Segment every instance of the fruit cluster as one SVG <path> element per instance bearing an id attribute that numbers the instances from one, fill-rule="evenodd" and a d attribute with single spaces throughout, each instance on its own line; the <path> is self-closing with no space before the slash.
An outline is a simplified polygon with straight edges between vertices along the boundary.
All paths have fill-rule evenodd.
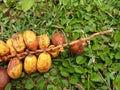
<path id="1" fill-rule="evenodd" d="M 22 63 L 21 59 L 25 58 L 24 59 L 24 71 L 29 74 L 33 73 L 37 70 L 41 73 L 49 71 L 49 70 L 51 66 L 52 62 L 51 58 L 54 58 L 58 56 L 59 52 L 63 52 L 64 50 L 64 44 L 65 46 L 67 45 L 66 43 L 65 36 L 63 34 L 59 33 L 55 33 L 52 37 L 52 45 L 50 45 L 50 41 L 49 37 L 45 34 L 39 35 L 41 36 L 36 36 L 36 35 L 33 31 L 29 30 L 27 30 L 22 33 L 24 34 L 18 33 L 14 33 L 11 38 L 6 41 L 6 43 L 1 40 L 0 41 L 0 47 L 1 47 L 0 51 L 1 61 L 6 61 L 10 60 L 10 62 L 8 64 L 7 72 L 9 76 L 13 79 L 16 79 L 20 77 L 22 72 Z M 84 50 L 84 44 L 79 42 L 75 43 L 77 44 L 73 44 L 69 45 L 71 51 L 77 54 L 82 53 Z M 38 60 L 37 58 L 38 55 Z"/>
<path id="2" fill-rule="evenodd" d="M 52 43 L 50 46 L 50 38 L 46 35 L 48 34 L 43 34 L 39 36 L 37 36 L 34 32 L 30 30 L 27 30 L 22 33 L 24 34 L 18 33 L 19 32 L 13 34 L 11 38 L 6 41 L 6 44 L 4 41 L 0 40 L 0 62 L 5 61 L 9 61 L 7 69 L 7 73 L 10 78 L 15 79 L 19 78 L 21 76 L 23 68 L 24 66 L 24 71 L 29 74 L 36 72 L 37 70 L 41 73 L 43 73 L 49 71 L 51 67 L 52 62 L 52 58 L 54 58 L 58 56 L 59 54 L 59 52 L 63 52 L 65 46 L 69 46 L 72 53 L 79 54 L 83 53 L 84 49 L 85 44 L 86 46 L 86 41 L 90 40 L 91 39 L 96 36 L 105 34 L 113 31 L 111 30 L 105 31 L 96 33 L 86 38 L 82 38 L 71 42 L 70 43 L 66 43 L 65 36 L 62 34 L 58 32 L 53 35 L 52 38 Z M 22 61 L 24 59 L 24 64 L 23 66 Z M 4 76 L 3 73 L 2 75 Z"/>

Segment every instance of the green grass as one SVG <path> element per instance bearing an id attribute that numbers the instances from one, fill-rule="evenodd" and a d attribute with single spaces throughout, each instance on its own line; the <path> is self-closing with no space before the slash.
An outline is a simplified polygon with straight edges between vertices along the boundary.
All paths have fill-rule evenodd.
<path id="1" fill-rule="evenodd" d="M 12 36 L 13 33 L 18 32 L 23 32 L 27 29 L 31 29 L 38 35 L 45 33 L 47 33 L 50 38 L 54 33 L 58 30 L 63 33 L 66 37 L 67 42 L 70 42 L 72 40 L 77 39 L 81 37 L 86 37 L 96 32 L 112 29 L 117 29 L 112 33 L 108 34 L 97 37 L 88 42 L 88 46 L 85 47 L 84 53 L 80 55 L 76 55 L 70 52 L 68 47 L 65 48 L 65 52 L 61 53 L 57 58 L 52 60 L 52 67 L 49 72 L 41 74 L 37 72 L 31 75 L 26 74 L 23 69 L 22 75 L 19 79 L 15 80 L 11 79 L 11 82 L 7 85 L 6 90 L 11 90 L 8 88 L 15 88 L 18 90 L 24 89 L 41 90 L 61 90 L 65 87 L 71 90 L 76 90 L 75 84 L 83 87 L 86 90 L 104 90 L 113 89 L 120 90 L 120 30 L 120 1 L 118 0 L 36 0 L 31 8 L 24 12 L 21 7 L 21 3 L 14 0 L 11 0 L 6 3 L 0 3 L 0 39 L 5 41 Z M 3 62 L 0 64 L 7 68 L 7 63 Z"/>

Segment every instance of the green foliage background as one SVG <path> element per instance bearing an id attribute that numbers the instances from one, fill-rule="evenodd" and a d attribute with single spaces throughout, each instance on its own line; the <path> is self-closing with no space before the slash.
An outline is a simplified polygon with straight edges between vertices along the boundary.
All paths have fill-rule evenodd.
<path id="1" fill-rule="evenodd" d="M 74 39 L 77 39 L 82 37 L 86 37 L 96 32 L 112 29 L 116 30 L 109 34 L 100 36 L 95 38 L 88 42 L 88 46 L 85 47 L 84 53 L 80 55 L 76 55 L 70 52 L 67 46 L 64 53 L 60 53 L 59 57 L 53 59 L 52 67 L 49 72 L 45 73 L 39 73 L 37 72 L 30 75 L 26 74 L 23 69 L 22 75 L 19 79 L 15 80 L 11 79 L 11 82 L 7 85 L 6 90 L 12 90 L 14 89 L 19 90 L 23 89 L 24 90 L 61 90 L 65 89 L 65 87 L 71 90 L 77 90 L 77 87 L 80 87 L 86 90 L 120 90 L 120 30 L 120 0 L 34 0 L 0 0 L 0 39 L 5 41 L 10 38 L 13 33 L 18 32 L 22 32 L 27 29 L 31 29 L 38 35 L 45 33 L 47 33 L 50 38 L 56 31 L 58 29 L 65 35 L 67 42 L 69 42 Z M 1 62 L 0 66 L 7 68 L 7 62 Z"/>

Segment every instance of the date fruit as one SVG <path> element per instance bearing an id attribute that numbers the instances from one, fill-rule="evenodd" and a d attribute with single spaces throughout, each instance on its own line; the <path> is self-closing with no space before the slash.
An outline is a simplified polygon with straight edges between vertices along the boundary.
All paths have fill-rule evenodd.
<path id="1" fill-rule="evenodd" d="M 7 70 L 2 67 L 0 67 L 0 90 L 4 90 L 4 89 L 9 82 L 10 80 L 10 78 L 7 73 Z"/>
<path id="2" fill-rule="evenodd" d="M 24 64 L 24 68 L 25 72 L 29 74 L 34 73 L 37 69 L 37 59 L 35 55 L 29 55 L 25 57 Z"/>
<path id="3" fill-rule="evenodd" d="M 38 58 L 37 65 L 37 70 L 41 73 L 49 71 L 49 70 L 51 67 L 51 65 L 52 63 L 50 54 L 46 52 L 44 52 L 40 54 Z"/>
<path id="4" fill-rule="evenodd" d="M 52 57 L 55 58 L 59 55 L 59 50 L 57 49 L 55 50 L 51 50 L 50 49 L 49 54 L 51 54 Z M 54 48 L 55 46 L 54 45 L 50 45 L 49 48 Z"/>
<path id="5" fill-rule="evenodd" d="M 21 60 L 16 57 L 15 57 L 11 59 L 8 65 L 7 72 L 9 76 L 13 79 L 17 79 L 21 76 L 22 72 L 22 64 Z"/>
<path id="6" fill-rule="evenodd" d="M 36 34 L 32 31 L 30 30 L 26 30 L 25 32 L 24 30 L 23 37 L 23 38 L 28 49 L 31 50 L 36 50 L 38 46 L 38 42 Z"/>
<path id="7" fill-rule="evenodd" d="M 65 38 L 65 36 L 63 34 L 59 33 L 55 33 L 52 37 L 52 42 L 55 46 L 65 44 L 66 43 Z"/>
<path id="8" fill-rule="evenodd" d="M 4 41 L 0 40 L 0 56 L 3 56 L 9 53 L 9 48 Z"/>
<path id="9" fill-rule="evenodd" d="M 24 42 L 23 39 L 23 35 L 19 33 L 16 33 L 12 35 L 12 40 L 13 46 L 18 53 L 19 51 L 19 53 L 24 51 L 25 47 L 26 47 Z"/>
<path id="10" fill-rule="evenodd" d="M 12 39 L 11 38 L 7 40 L 6 43 L 8 46 L 9 46 L 11 55 L 14 56 L 16 55 L 16 51 L 13 46 Z"/>
<path id="11" fill-rule="evenodd" d="M 39 44 L 39 48 L 43 49 L 48 47 L 50 44 L 50 40 L 48 36 L 46 35 L 48 34 L 43 34 L 39 36 L 38 39 Z"/>
<path id="12" fill-rule="evenodd" d="M 81 40 L 80 42 L 79 40 L 79 42 L 72 45 L 70 45 L 70 48 L 71 52 L 72 52 L 76 54 L 80 54 L 84 52 L 84 47 L 86 44 L 87 43 Z"/>

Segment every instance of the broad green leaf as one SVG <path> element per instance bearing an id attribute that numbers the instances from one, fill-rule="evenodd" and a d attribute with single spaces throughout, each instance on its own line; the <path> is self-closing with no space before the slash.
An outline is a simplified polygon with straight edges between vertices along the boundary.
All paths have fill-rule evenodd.
<path id="1" fill-rule="evenodd" d="M 86 8 L 86 9 L 89 13 L 92 9 L 92 6 L 88 5 Z"/>
<path id="2" fill-rule="evenodd" d="M 94 68 L 95 72 L 96 71 L 100 70 L 98 69 L 103 70 L 104 68 L 104 67 L 102 63 L 99 63 L 95 65 Z"/>
<path id="3" fill-rule="evenodd" d="M 60 72 L 63 77 L 68 77 L 69 75 L 68 70 L 66 69 L 62 69 Z"/>
<path id="4" fill-rule="evenodd" d="M 116 79 L 115 78 L 113 74 L 111 72 L 109 75 L 112 80 Z"/>
<path id="5" fill-rule="evenodd" d="M 26 0 L 22 0 L 22 10 L 25 12 L 30 9 L 33 5 L 34 4 L 34 0 L 28 0 L 30 1 Z"/>
<path id="6" fill-rule="evenodd" d="M 120 59 L 120 51 L 118 51 L 115 56 L 116 59 Z"/>
<path id="7" fill-rule="evenodd" d="M 50 70 L 50 74 L 53 75 L 57 75 L 58 73 L 57 69 L 54 69 L 54 68 Z"/>
<path id="8" fill-rule="evenodd" d="M 21 78 L 23 78 L 25 76 L 25 72 L 22 72 Z"/>
<path id="9" fill-rule="evenodd" d="M 88 63 L 88 66 L 92 64 L 93 62 L 93 60 L 91 58 Z"/>
<path id="10" fill-rule="evenodd" d="M 28 79 L 25 81 L 25 88 L 28 89 L 32 89 L 34 86 L 34 82 L 32 80 Z"/>
<path id="11" fill-rule="evenodd" d="M 103 42 L 109 42 L 110 40 L 110 38 L 104 35 L 100 37 L 105 41 Z"/>
<path id="12" fill-rule="evenodd" d="M 120 74 L 118 74 L 116 78 L 113 82 L 113 84 L 116 89 L 116 90 L 120 90 Z"/>
<path id="13" fill-rule="evenodd" d="M 112 60 L 108 57 L 106 55 L 105 60 L 105 61 L 107 65 L 111 65 L 112 64 Z"/>
<path id="14" fill-rule="evenodd" d="M 96 39 L 94 39 L 94 44 L 92 46 L 92 50 L 98 50 L 99 48 L 98 40 Z"/>
<path id="15" fill-rule="evenodd" d="M 68 80 L 62 80 L 63 85 L 64 87 L 68 87 L 68 84 L 69 86 Z"/>
<path id="16" fill-rule="evenodd" d="M 103 86 L 100 87 L 100 90 L 107 90 L 108 88 L 108 87 L 103 85 Z"/>
<path id="17" fill-rule="evenodd" d="M 47 86 L 47 90 L 58 90 L 57 87 L 53 86 L 55 85 L 50 84 Z"/>
<path id="18" fill-rule="evenodd" d="M 44 73 L 44 78 L 48 78 L 50 75 L 50 73 L 46 72 L 48 73 Z"/>
<path id="19" fill-rule="evenodd" d="M 63 51 L 62 55 L 67 58 L 68 57 L 69 49 L 67 48 L 65 48 L 64 53 Z"/>
<path id="20" fill-rule="evenodd" d="M 103 49 L 103 54 L 111 53 L 110 52 L 110 48 L 106 46 L 104 46 Z"/>
<path id="21" fill-rule="evenodd" d="M 60 0 L 60 4 L 67 5 L 69 1 L 70 0 Z"/>
<path id="22" fill-rule="evenodd" d="M 12 86 L 11 83 L 8 83 L 6 87 L 5 86 L 5 90 L 11 90 Z"/>
<path id="23" fill-rule="evenodd" d="M 76 67 L 74 67 L 76 73 L 82 74 L 84 70 L 82 67 L 78 66 Z"/>
<path id="24" fill-rule="evenodd" d="M 80 4 L 83 5 L 85 5 L 87 1 L 85 0 L 80 0 Z"/>
<path id="25" fill-rule="evenodd" d="M 75 3 L 74 1 L 74 6 L 78 6 L 79 4 L 77 0 Z"/>
<path id="26" fill-rule="evenodd" d="M 32 74 L 31 75 L 32 79 L 33 77 L 37 77 L 39 74 L 40 73 L 36 72 Z"/>
<path id="27" fill-rule="evenodd" d="M 120 73 L 120 63 L 112 63 L 111 67 L 107 68 L 112 72 L 113 71 L 117 72 L 118 70 Z"/>
<path id="28" fill-rule="evenodd" d="M 81 56 L 77 56 L 76 59 L 76 63 L 78 64 L 82 64 L 86 62 L 86 58 L 80 55 Z"/>
<path id="29" fill-rule="evenodd" d="M 79 36 L 79 33 L 74 32 L 73 34 L 72 32 L 72 35 L 75 40 L 79 38 L 80 34 Z"/>
<path id="30" fill-rule="evenodd" d="M 73 68 L 72 66 L 68 68 L 68 72 L 70 73 L 74 73 L 75 69 L 74 71 L 74 66 Z"/>
<path id="31" fill-rule="evenodd" d="M 119 40 L 120 42 L 120 31 L 118 31 L 115 33 L 114 40 L 118 42 Z"/>
<path id="32" fill-rule="evenodd" d="M 99 74 L 97 73 L 92 73 L 91 76 L 91 80 L 95 82 L 101 82 L 102 80 Z"/>
<path id="33" fill-rule="evenodd" d="M 37 81 L 36 85 L 38 89 L 42 89 L 44 87 L 45 83 L 45 79 L 42 77 L 40 77 Z"/>
<path id="34" fill-rule="evenodd" d="M 115 54 L 116 53 L 111 52 L 109 53 L 108 53 L 110 57 L 110 59 L 113 59 Z"/>
<path id="35" fill-rule="evenodd" d="M 65 60 L 63 60 L 62 65 L 65 67 L 69 67 L 69 62 Z"/>
<path id="36" fill-rule="evenodd" d="M 104 55 L 102 55 L 100 56 L 103 61 L 105 61 L 105 62 L 107 65 L 111 65 L 112 63 L 112 58 L 111 60 L 108 56 Z"/>
<path id="37" fill-rule="evenodd" d="M 119 12 L 119 10 L 115 8 L 114 10 L 113 8 L 113 13 L 117 15 Z"/>
<path id="38" fill-rule="evenodd" d="M 71 75 L 70 82 L 71 84 L 75 84 L 79 82 L 79 77 L 77 75 L 73 75 L 72 77 Z"/>
<path id="39" fill-rule="evenodd" d="M 92 47 L 92 50 L 98 50 L 99 49 L 99 45 L 98 44 L 94 44 Z"/>
<path id="40" fill-rule="evenodd" d="M 59 84 L 61 82 L 59 78 L 60 77 L 51 76 L 50 78 L 54 84 Z"/>
<path id="41" fill-rule="evenodd" d="M 112 46 L 114 46 L 114 49 L 118 49 L 120 46 L 118 41 L 118 43 L 114 42 L 113 41 Z"/>

